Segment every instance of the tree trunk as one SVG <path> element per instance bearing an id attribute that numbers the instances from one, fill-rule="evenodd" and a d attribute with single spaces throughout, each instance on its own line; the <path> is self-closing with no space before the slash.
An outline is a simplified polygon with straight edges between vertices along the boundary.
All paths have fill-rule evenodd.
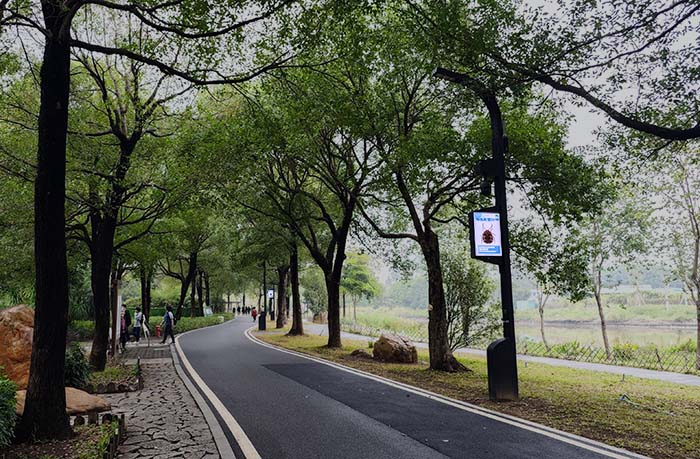
<path id="1" fill-rule="evenodd" d="M 211 298 L 210 285 L 208 272 L 204 271 L 204 282 L 205 300 L 205 304 L 209 307 L 213 309 L 213 307 L 211 303 Z"/>
<path id="2" fill-rule="evenodd" d="M 353 321 L 356 322 L 357 322 L 356 309 L 356 298 L 353 297 Z"/>
<path id="3" fill-rule="evenodd" d="M 188 262 L 188 272 L 184 279 L 181 279 L 181 287 L 177 310 L 176 309 L 175 318 L 176 320 L 180 320 L 184 306 L 186 296 L 187 296 L 188 289 L 193 282 L 196 274 L 198 252 L 190 252 Z"/>
<path id="4" fill-rule="evenodd" d="M 599 314 L 601 326 L 601 330 L 607 359 L 611 361 L 612 355 L 608 338 L 603 304 L 602 297 L 599 291 L 594 294 Z"/>
<path id="5" fill-rule="evenodd" d="M 40 84 L 41 96 L 38 123 L 38 147 L 35 186 L 34 253 L 36 270 L 34 327 L 29 379 L 23 416 L 17 428 L 18 440 L 68 438 L 72 433 L 66 412 L 64 369 L 69 300 L 65 232 L 65 191 L 66 145 L 70 80 L 70 53 L 69 42 L 70 20 L 69 12 L 61 1 L 42 1 L 45 26 L 49 32 L 45 42 Z"/>
<path id="6" fill-rule="evenodd" d="M 342 294 L 342 316 L 344 320 L 346 316 L 346 294 L 344 291 Z"/>
<path id="7" fill-rule="evenodd" d="M 329 273 L 323 277 L 325 277 L 325 282 L 327 291 L 328 307 L 328 324 L 329 334 L 327 347 L 332 348 L 338 348 L 342 347 L 341 337 L 340 316 L 340 276 L 333 273 Z"/>
<path id="8" fill-rule="evenodd" d="M 448 331 L 447 313 L 440 256 L 438 235 L 429 228 L 425 228 L 423 239 L 420 244 L 426 264 L 428 277 L 429 321 L 429 343 L 430 369 L 453 372 L 466 370 L 464 366 L 456 360 L 450 351 Z"/>
<path id="9" fill-rule="evenodd" d="M 540 329 L 541 337 L 546 349 L 549 350 L 549 346 L 545 336 L 544 319 L 544 313 L 545 307 L 548 297 L 549 296 L 542 293 L 539 297 L 538 311 L 540 318 Z"/>
<path id="10" fill-rule="evenodd" d="M 263 279 L 262 294 L 265 311 L 266 313 L 267 311 L 267 277 L 266 262 L 263 262 Z"/>
<path id="11" fill-rule="evenodd" d="M 696 370 L 700 371 L 700 301 L 696 301 L 696 333 L 697 331 L 696 338 Z M 700 294 L 699 297 L 700 299 Z"/>
<path id="12" fill-rule="evenodd" d="M 115 227 L 111 225 L 99 224 L 95 221 L 93 225 L 93 236 L 91 251 L 91 285 L 94 302 L 94 333 L 89 360 L 91 368 L 95 371 L 103 371 L 106 364 L 107 353 L 109 346 L 109 334 L 111 303 L 110 298 L 110 274 L 112 270 L 113 244 L 114 231 Z"/>
<path id="13" fill-rule="evenodd" d="M 303 324 L 302 309 L 300 298 L 299 282 L 298 248 L 295 243 L 291 248 L 290 259 L 290 280 L 292 295 L 292 325 L 288 334 L 295 336 L 304 334 Z"/>
<path id="14" fill-rule="evenodd" d="M 190 301 L 190 317 L 195 317 L 196 301 L 197 279 L 197 275 L 196 270 L 191 280 Z"/>
<path id="15" fill-rule="evenodd" d="M 140 285 L 140 300 L 142 313 L 147 316 L 146 312 L 147 292 L 147 275 L 148 277 L 147 269 L 141 264 L 139 269 Z"/>
<path id="16" fill-rule="evenodd" d="M 203 270 L 199 269 L 198 273 L 196 285 L 197 285 L 197 295 L 198 299 L 196 315 L 200 317 L 204 316 L 204 311 L 203 304 L 204 306 L 203 287 Z"/>
<path id="17" fill-rule="evenodd" d="M 151 309 L 152 303 L 152 296 L 151 294 L 153 277 L 153 273 L 152 269 L 148 269 L 146 279 L 145 298 L 145 302 L 142 306 L 142 311 L 145 317 L 146 324 L 150 318 Z"/>
<path id="18" fill-rule="evenodd" d="M 289 269 L 289 265 L 282 265 L 277 267 L 278 280 L 277 289 L 277 305 L 276 328 L 283 328 L 286 320 L 286 295 L 287 297 L 286 291 L 287 277 Z"/>

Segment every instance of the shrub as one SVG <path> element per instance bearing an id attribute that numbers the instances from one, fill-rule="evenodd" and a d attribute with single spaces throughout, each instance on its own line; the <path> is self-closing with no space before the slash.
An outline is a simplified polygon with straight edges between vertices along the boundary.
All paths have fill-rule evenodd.
<path id="1" fill-rule="evenodd" d="M 639 350 L 639 346 L 635 344 L 627 343 L 620 344 L 615 344 L 613 347 L 612 352 L 614 359 L 619 360 L 633 360 L 635 356 Z"/>
<path id="2" fill-rule="evenodd" d="M 89 380 L 90 375 L 89 366 L 82 349 L 79 343 L 72 343 L 72 344 L 66 353 L 65 366 L 65 382 L 66 386 L 78 388 L 82 388 L 86 386 Z"/>
<path id="3" fill-rule="evenodd" d="M 16 419 L 15 410 L 15 398 L 16 388 L 15 384 L 4 375 L 0 369 L 0 448 L 7 446 L 12 440 L 14 433 L 14 428 Z"/>
<path id="4" fill-rule="evenodd" d="M 696 353 L 696 342 L 690 339 L 689 339 L 684 342 L 674 346 L 671 346 L 669 349 L 670 352 L 688 353 Z"/>
<path id="5" fill-rule="evenodd" d="M 90 320 L 73 320 L 69 325 L 68 335 L 72 341 L 80 341 L 91 340 L 94 335 L 94 322 Z"/>

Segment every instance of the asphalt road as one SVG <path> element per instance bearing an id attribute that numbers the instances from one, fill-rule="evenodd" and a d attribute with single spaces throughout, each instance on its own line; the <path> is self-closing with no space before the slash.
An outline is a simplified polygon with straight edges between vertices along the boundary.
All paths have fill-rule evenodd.
<path id="1" fill-rule="evenodd" d="M 226 324 L 196 331 L 180 337 L 180 345 L 188 360 L 198 374 L 238 422 L 262 458 L 278 459 L 285 458 L 481 458 L 485 459 L 530 458 L 582 459 L 608 457 L 632 457 L 618 451 L 610 454 L 601 454 L 557 438 L 471 412 L 352 373 L 263 346 L 250 340 L 243 332 L 254 324 L 249 317 L 241 317 Z M 243 456 L 229 433 L 229 438 L 239 458 Z"/>

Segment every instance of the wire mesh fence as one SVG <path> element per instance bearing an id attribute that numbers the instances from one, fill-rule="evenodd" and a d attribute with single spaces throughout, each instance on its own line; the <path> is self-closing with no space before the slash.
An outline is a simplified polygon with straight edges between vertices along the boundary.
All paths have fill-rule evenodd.
<path id="1" fill-rule="evenodd" d="M 583 345 L 577 342 L 547 345 L 541 342 L 522 340 L 517 346 L 519 354 L 563 359 L 583 362 L 607 364 L 664 371 L 669 371 L 683 373 L 699 373 L 696 369 L 696 357 L 693 351 L 681 349 L 662 349 L 650 346 L 639 346 L 631 344 L 619 344 L 611 346 L 609 356 L 604 348 L 591 345 Z"/>
<path id="2" fill-rule="evenodd" d="M 351 321 L 341 321 L 344 332 L 359 334 L 359 335 L 377 337 L 384 333 L 397 334 L 407 338 L 415 342 L 428 342 L 428 332 L 427 327 L 415 327 L 411 329 L 393 330 L 377 328 Z"/>
<path id="3" fill-rule="evenodd" d="M 640 346 L 632 344 L 617 344 L 612 346 L 609 357 L 604 348 L 592 345 L 587 345 L 576 342 L 571 342 L 560 344 L 545 345 L 544 343 L 531 340 L 522 340 L 517 343 L 518 353 L 522 355 L 563 359 L 581 362 L 597 363 L 682 373 L 700 373 L 696 368 L 696 356 L 693 348 L 681 346 L 677 348 L 665 349 L 649 346 Z M 367 336 L 378 337 L 383 333 L 399 334 L 415 342 L 428 342 L 428 327 L 402 330 L 390 330 L 373 327 L 351 321 L 342 321 L 343 331 Z M 481 349 L 485 349 L 486 343 L 482 346 L 475 346 Z"/>

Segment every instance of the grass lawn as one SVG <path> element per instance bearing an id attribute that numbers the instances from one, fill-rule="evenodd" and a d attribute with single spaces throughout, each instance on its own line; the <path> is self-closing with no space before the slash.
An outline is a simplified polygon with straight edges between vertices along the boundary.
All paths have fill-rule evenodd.
<path id="1" fill-rule="evenodd" d="M 519 417 L 656 458 L 675 458 L 700 459 L 700 388 L 629 377 L 622 381 L 620 376 L 532 363 L 519 366 L 521 401 L 496 404 L 488 400 L 486 360 L 477 356 L 459 357 L 460 361 L 473 371 L 469 373 L 450 374 L 428 370 L 428 350 L 419 350 L 420 363 L 416 365 L 389 364 L 353 358 L 349 355 L 354 349 L 367 348 L 367 342 L 343 340 L 343 349 L 328 349 L 324 347 L 327 338 L 320 336 L 287 337 L 279 330 L 265 332 L 256 332 L 256 336 L 270 343 L 320 357 L 490 409 Z M 619 401 L 624 393 L 633 403 Z"/>
<path id="2" fill-rule="evenodd" d="M 136 371 L 137 371 L 136 365 L 127 365 L 118 361 L 109 361 L 108 364 L 102 372 L 90 372 L 90 383 L 95 386 L 99 384 L 107 385 L 108 383 L 123 384 L 135 383 L 137 375 Z"/>

